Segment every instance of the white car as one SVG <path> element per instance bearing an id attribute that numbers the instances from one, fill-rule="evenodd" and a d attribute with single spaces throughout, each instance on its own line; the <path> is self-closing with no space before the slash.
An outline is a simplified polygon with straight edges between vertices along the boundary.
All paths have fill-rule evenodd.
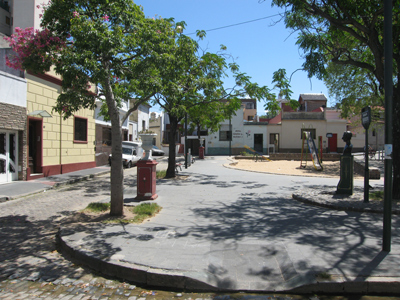
<path id="1" fill-rule="evenodd" d="M 141 147 L 141 143 L 124 141 L 123 143 L 122 141 L 122 162 L 124 167 L 129 168 L 136 165 L 137 161 L 139 161 L 143 156 L 143 150 Z M 110 153 L 109 158 L 109 163 L 111 166 L 111 157 L 112 155 Z"/>
<path id="2" fill-rule="evenodd" d="M 155 146 L 153 146 L 152 151 L 152 155 L 157 156 L 162 156 L 166 153 L 164 151 Z"/>

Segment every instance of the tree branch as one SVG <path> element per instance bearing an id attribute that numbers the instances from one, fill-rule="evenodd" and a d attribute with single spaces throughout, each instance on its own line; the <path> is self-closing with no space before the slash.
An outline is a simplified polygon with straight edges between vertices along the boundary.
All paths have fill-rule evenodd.
<path id="1" fill-rule="evenodd" d="M 124 123 L 128 118 L 131 113 L 136 110 L 137 110 L 140 105 L 148 101 L 152 96 L 153 98 L 154 94 L 143 97 L 138 101 L 135 101 L 135 102 L 134 106 L 127 111 L 123 117 L 121 121 L 121 124 L 125 124 Z"/>

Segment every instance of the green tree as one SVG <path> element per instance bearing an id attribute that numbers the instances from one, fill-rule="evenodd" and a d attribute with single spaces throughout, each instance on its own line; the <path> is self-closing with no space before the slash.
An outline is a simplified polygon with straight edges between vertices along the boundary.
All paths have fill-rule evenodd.
<path id="1" fill-rule="evenodd" d="M 220 127 L 221 122 L 230 118 L 240 106 L 239 107 L 240 103 L 237 101 L 233 102 L 219 101 L 208 103 L 202 103 L 197 106 L 192 107 L 188 109 L 188 117 L 189 129 L 192 133 L 195 129 L 197 132 L 198 139 L 200 139 L 200 131 L 203 129 L 207 129 L 208 133 L 213 133 L 217 131 Z"/>
<path id="2" fill-rule="evenodd" d="M 13 39 L 20 41 L 13 44 L 17 54 L 11 62 L 20 61 L 22 68 L 36 72 L 46 72 L 54 65 L 56 72 L 62 76 L 62 93 L 58 98 L 55 110 L 63 114 L 64 118 L 68 118 L 76 111 L 82 108 L 94 108 L 96 97 L 104 102 L 102 110 L 111 122 L 112 127 L 111 208 L 110 215 L 123 215 L 123 209 L 122 130 L 118 107 L 119 108 L 123 99 L 136 98 L 135 107 L 148 100 L 155 92 L 151 89 L 153 77 L 148 75 L 155 72 L 153 68 L 167 52 L 173 41 L 170 36 L 174 34 L 170 20 L 146 18 L 141 8 L 129 0 L 52 0 L 45 10 L 42 21 L 42 31 L 21 34 Z M 99 88 L 99 94 L 90 93 L 88 89 L 92 83 Z"/>
<path id="3" fill-rule="evenodd" d="M 373 0 L 360 1 L 344 0 L 273 0 L 272 4 L 285 9 L 284 18 L 287 27 L 298 32 L 297 44 L 304 52 L 305 61 L 303 66 L 308 72 L 309 77 L 315 76 L 323 80 L 327 73 L 327 66 L 331 63 L 352 67 L 365 71 L 368 76 L 373 76 L 380 94 L 384 94 L 384 79 L 383 10 L 383 1 Z M 393 0 L 393 78 L 394 82 L 393 89 L 393 136 L 400 136 L 400 120 L 397 116 L 400 112 L 400 95 L 399 84 L 400 74 L 399 70 L 400 62 L 400 0 Z M 400 200 L 400 139 L 394 139 L 393 148 L 393 197 Z"/>
<path id="4" fill-rule="evenodd" d="M 384 97 L 379 91 L 379 85 L 373 75 L 369 72 L 363 69 L 360 69 L 350 65 L 340 65 L 332 63 L 329 63 L 327 69 L 327 73 L 324 78 L 324 81 L 328 88 L 329 94 L 336 99 L 337 107 L 341 109 L 341 117 L 346 119 L 354 116 L 355 115 L 361 115 L 362 108 L 369 106 L 376 111 L 381 110 L 384 106 Z"/>
<path id="5" fill-rule="evenodd" d="M 258 99 L 266 99 L 269 95 L 269 89 L 251 82 L 250 77 L 240 72 L 237 64 L 228 62 L 229 57 L 221 53 L 201 53 L 198 42 L 181 33 L 186 23 L 176 23 L 177 32 L 174 49 L 162 64 L 163 68 L 158 69 L 159 84 L 157 88 L 158 92 L 154 98 L 154 104 L 158 104 L 170 117 L 169 162 L 166 177 L 175 177 L 175 148 L 176 132 L 178 125 L 189 112 L 193 117 L 202 118 L 201 125 L 206 123 L 207 116 L 201 112 L 202 107 L 209 106 L 205 112 L 210 113 L 211 107 L 220 112 L 227 111 L 222 105 L 229 106 L 231 112 L 240 107 L 240 99 L 246 95 Z M 229 71 L 235 80 L 234 86 L 230 88 L 225 88 L 223 79 L 228 76 Z M 204 37 L 204 32 L 198 31 L 198 38 Z M 209 125 L 215 126 L 210 121 Z"/>

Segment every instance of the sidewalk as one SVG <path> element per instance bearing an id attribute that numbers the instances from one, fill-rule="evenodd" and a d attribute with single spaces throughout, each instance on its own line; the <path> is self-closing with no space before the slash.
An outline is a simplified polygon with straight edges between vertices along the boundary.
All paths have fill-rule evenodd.
<path id="1" fill-rule="evenodd" d="M 110 172 L 110 166 L 102 166 L 68 173 L 64 174 L 56 175 L 29 181 L 17 181 L 9 183 L 4 184 L 0 184 L 0 202 L 22 197 L 28 195 L 42 192 L 55 187 L 63 185 L 68 184 L 102 175 Z"/>
<path id="2" fill-rule="evenodd" d="M 142 224 L 108 225 L 98 223 L 69 225 L 60 229 L 58 240 L 61 248 L 77 260 L 102 273 L 154 287 L 196 291 L 246 291 L 300 293 L 373 293 L 400 294 L 400 268 L 398 263 L 400 254 L 400 237 L 398 232 L 392 232 L 392 252 L 386 253 L 381 251 L 382 215 L 378 213 L 364 213 L 333 210 L 307 205 L 292 198 L 292 194 L 304 190 L 318 190 L 322 193 L 335 187 L 339 181 L 335 178 L 298 177 L 255 173 L 222 167 L 229 162 L 227 157 L 208 157 L 204 160 L 198 160 L 189 168 L 180 172 L 177 179 L 157 180 L 157 203 L 164 208 L 157 216 Z M 125 189 L 125 205 L 135 205 L 136 187 Z M 393 226 L 397 227 L 400 221 L 398 215 L 393 215 Z M 356 188 L 361 188 L 363 181 L 355 181 Z M 325 196 L 333 201 L 334 196 Z"/>
<path id="3" fill-rule="evenodd" d="M 15 181 L 10 183 L 0 184 L 0 202 L 2 202 L 26 196 L 32 194 L 43 192 L 50 189 L 64 185 L 73 183 L 85 180 L 106 174 L 110 172 L 111 167 L 107 165 L 98 167 L 81 170 L 73 172 L 46 177 L 28 181 Z M 164 156 L 162 157 L 152 157 L 159 162 L 161 167 L 165 167 L 168 158 Z"/>

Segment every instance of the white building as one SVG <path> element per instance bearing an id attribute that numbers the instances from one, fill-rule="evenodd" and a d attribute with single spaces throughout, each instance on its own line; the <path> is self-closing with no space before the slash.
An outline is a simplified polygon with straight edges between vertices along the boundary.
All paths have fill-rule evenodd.
<path id="1" fill-rule="evenodd" d="M 0 70 L 0 93 L 1 97 L 0 106 L 0 184 L 18 180 L 26 180 L 26 149 L 25 145 L 27 140 L 26 133 L 26 105 L 27 83 L 25 79 Z"/>
<path id="2" fill-rule="evenodd" d="M 243 109 L 239 109 L 234 116 L 232 116 L 230 120 L 226 120 L 222 123 L 218 132 L 212 133 L 207 136 L 205 142 L 205 151 L 206 155 L 237 155 L 244 151 L 246 151 L 245 146 L 249 147 L 260 153 L 266 154 L 268 150 L 267 129 L 267 123 L 263 122 L 243 121 L 246 116 L 246 111 Z"/>

